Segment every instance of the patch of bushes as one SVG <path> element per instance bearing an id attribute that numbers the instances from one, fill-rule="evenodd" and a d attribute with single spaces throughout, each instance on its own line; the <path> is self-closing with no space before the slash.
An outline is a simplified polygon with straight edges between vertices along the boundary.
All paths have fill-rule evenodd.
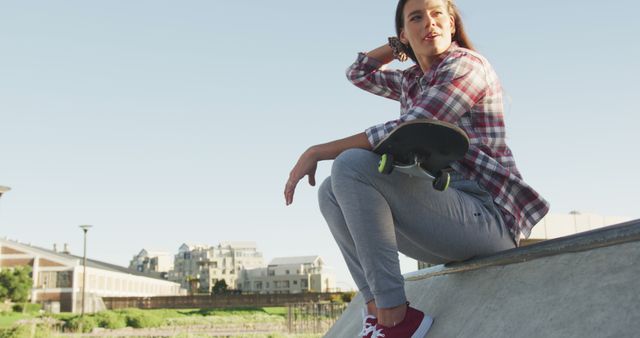
<path id="1" fill-rule="evenodd" d="M 350 303 L 353 298 L 354 296 L 355 298 L 356 293 L 355 291 L 351 291 L 349 292 L 343 292 L 341 295 L 343 302 L 348 303 Z"/>
<path id="2" fill-rule="evenodd" d="M 94 316 L 97 326 L 108 329 L 118 329 L 123 328 L 127 326 L 127 321 L 125 316 L 120 313 L 109 311 L 104 311 L 96 314 Z"/>
<path id="3" fill-rule="evenodd" d="M 64 328 L 71 331 L 76 332 L 88 333 L 98 326 L 94 317 L 88 316 L 78 316 L 69 319 L 65 324 Z"/>
<path id="4" fill-rule="evenodd" d="M 331 295 L 330 300 L 332 303 L 336 303 L 340 304 L 345 303 L 350 303 L 352 299 L 355 295 L 357 293 L 353 292 L 341 292 L 343 293 L 339 293 Z"/>
<path id="5" fill-rule="evenodd" d="M 18 338 L 31 337 L 40 338 L 51 337 L 53 336 L 53 332 L 49 326 L 41 324 L 27 325 L 16 325 L 10 328 L 6 329 L 0 329 L 0 338 Z"/>
<path id="6" fill-rule="evenodd" d="M 12 309 L 13 311 L 23 313 L 21 312 L 28 313 L 37 313 L 42 309 L 42 305 L 40 304 L 24 303 L 13 304 Z"/>
<path id="7" fill-rule="evenodd" d="M 164 322 L 164 318 L 160 315 L 147 311 L 140 310 L 134 309 L 128 309 L 130 310 L 125 310 L 121 313 L 126 316 L 126 325 L 135 328 L 144 328 L 157 327 L 161 326 Z"/>

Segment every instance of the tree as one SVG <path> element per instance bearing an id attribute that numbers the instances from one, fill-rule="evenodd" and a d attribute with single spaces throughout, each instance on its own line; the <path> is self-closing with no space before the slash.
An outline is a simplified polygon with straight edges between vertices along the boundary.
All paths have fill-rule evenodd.
<path id="1" fill-rule="evenodd" d="M 189 275 L 185 277 L 185 278 L 188 284 L 189 289 L 189 293 L 190 295 L 194 295 L 198 289 L 199 279 L 197 276 L 193 276 Z"/>
<path id="2" fill-rule="evenodd" d="M 228 287 L 226 281 L 223 279 L 219 280 L 217 280 L 214 285 L 212 290 L 213 294 L 218 295 L 227 293 L 228 289 Z"/>
<path id="3" fill-rule="evenodd" d="M 11 269 L 3 269 L 0 272 L 0 302 L 9 299 L 14 302 L 26 302 L 29 298 L 30 293 L 33 282 L 31 275 L 31 269 L 28 265 L 24 267 L 18 267 Z"/>

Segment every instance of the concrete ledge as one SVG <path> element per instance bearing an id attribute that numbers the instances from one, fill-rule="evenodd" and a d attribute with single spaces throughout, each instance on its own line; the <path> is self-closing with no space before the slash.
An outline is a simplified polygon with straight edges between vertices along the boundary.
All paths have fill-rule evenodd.
<path id="1" fill-rule="evenodd" d="M 502 252 L 491 256 L 475 258 L 468 261 L 438 266 L 405 275 L 407 296 L 414 306 L 436 318 L 428 337 L 633 337 L 640 331 L 640 294 L 639 290 L 640 269 L 640 219 L 629 222 Z M 327 333 L 327 337 L 356 337 L 361 328 L 363 300 L 358 294 L 332 329 Z"/>

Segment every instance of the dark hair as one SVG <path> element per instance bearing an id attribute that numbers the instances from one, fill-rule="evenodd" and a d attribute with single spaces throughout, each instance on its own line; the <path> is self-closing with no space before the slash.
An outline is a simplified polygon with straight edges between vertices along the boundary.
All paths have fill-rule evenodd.
<path id="1" fill-rule="evenodd" d="M 442 0 L 446 2 L 449 15 L 454 15 L 455 27 L 455 32 L 452 37 L 452 41 L 457 43 L 461 47 L 473 50 L 475 50 L 471 42 L 464 29 L 464 27 L 459 10 L 452 0 Z M 404 25 L 403 10 L 408 0 L 399 0 L 396 11 L 395 19 L 396 33 L 399 38 Z M 407 55 L 417 64 L 417 59 L 413 50 L 409 45 L 405 45 Z"/>

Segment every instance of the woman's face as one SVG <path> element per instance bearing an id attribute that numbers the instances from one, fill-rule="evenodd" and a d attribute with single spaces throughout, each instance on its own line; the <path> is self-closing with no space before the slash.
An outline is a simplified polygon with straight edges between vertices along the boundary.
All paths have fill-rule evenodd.
<path id="1" fill-rule="evenodd" d="M 403 43 L 410 45 L 419 60 L 425 58 L 429 59 L 444 52 L 450 47 L 455 27 L 454 17 L 448 12 L 446 0 L 408 0 L 403 10 L 404 26 L 401 33 L 400 38 Z"/>

